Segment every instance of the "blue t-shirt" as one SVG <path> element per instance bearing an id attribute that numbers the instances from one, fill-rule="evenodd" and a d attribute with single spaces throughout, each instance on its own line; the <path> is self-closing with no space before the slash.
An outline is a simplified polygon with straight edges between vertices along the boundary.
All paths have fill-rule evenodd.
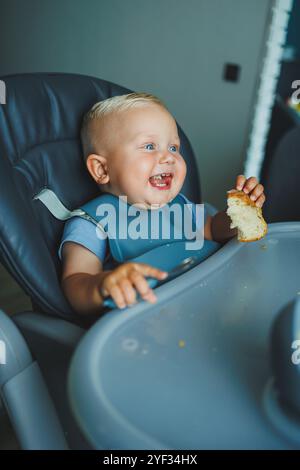
<path id="1" fill-rule="evenodd" d="M 94 223 L 82 218 L 82 217 L 77 216 L 68 220 L 65 224 L 62 239 L 59 247 L 58 254 L 59 258 L 62 259 L 62 247 L 65 242 L 74 242 L 79 244 L 90 250 L 92 252 L 103 262 L 109 252 L 109 247 L 107 238 L 100 238 L 98 230 L 98 237 L 96 234 L 96 227 Z M 196 219 L 196 204 L 190 201 L 181 193 L 186 203 L 191 205 L 192 213 L 196 226 L 196 229 L 200 230 L 201 226 L 202 220 L 198 221 Z M 204 224 L 206 221 L 207 215 L 207 211 L 204 205 Z"/>

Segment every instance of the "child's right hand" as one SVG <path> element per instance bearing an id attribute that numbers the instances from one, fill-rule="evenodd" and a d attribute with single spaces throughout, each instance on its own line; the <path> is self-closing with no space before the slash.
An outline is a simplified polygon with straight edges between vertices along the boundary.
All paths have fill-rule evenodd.
<path id="1" fill-rule="evenodd" d="M 99 286 L 101 295 L 105 296 L 111 296 L 116 304 L 120 308 L 124 308 L 129 305 L 136 303 L 136 290 L 143 299 L 151 303 L 155 303 L 157 299 L 153 291 L 150 287 L 145 277 L 146 276 L 155 278 L 159 280 L 163 280 L 167 277 L 168 273 L 160 270 L 149 265 L 141 263 L 128 262 L 119 266 L 102 277 Z"/>

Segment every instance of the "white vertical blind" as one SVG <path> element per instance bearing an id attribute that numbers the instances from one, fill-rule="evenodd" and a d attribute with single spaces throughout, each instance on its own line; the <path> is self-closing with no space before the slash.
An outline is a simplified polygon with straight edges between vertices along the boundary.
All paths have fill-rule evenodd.
<path id="1" fill-rule="evenodd" d="M 247 152 L 244 173 L 246 177 L 253 176 L 259 178 L 262 165 L 264 158 L 266 144 L 275 97 L 275 93 L 281 67 L 281 63 L 287 32 L 287 28 L 291 10 L 293 5 L 293 0 L 274 0 L 273 4 L 270 24 L 267 38 L 265 55 L 262 66 L 256 100 L 254 116 L 251 128 L 249 146 Z"/>

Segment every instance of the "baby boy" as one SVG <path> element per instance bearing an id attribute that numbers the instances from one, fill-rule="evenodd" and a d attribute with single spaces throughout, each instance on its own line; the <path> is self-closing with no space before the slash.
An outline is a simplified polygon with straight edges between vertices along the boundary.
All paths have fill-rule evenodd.
<path id="1" fill-rule="evenodd" d="M 87 169 L 101 190 L 116 196 L 127 196 L 127 202 L 150 210 L 154 207 L 162 207 L 174 199 L 180 192 L 186 176 L 186 164 L 180 152 L 180 141 L 175 120 L 162 102 L 155 96 L 144 93 L 133 93 L 113 97 L 95 104 L 84 118 L 81 133 L 83 151 Z M 65 224 L 64 232 L 59 251 L 63 263 L 62 286 L 65 295 L 76 312 L 86 315 L 100 312 L 104 298 L 110 295 L 120 309 L 132 305 L 136 302 L 137 291 L 143 299 L 152 303 L 156 302 L 156 296 L 146 280 L 147 275 L 162 281 L 169 274 L 148 264 L 127 261 L 110 270 L 104 270 L 104 261 L 108 248 L 107 240 L 96 236 L 94 223 L 75 216 Z M 204 239 L 224 243 L 238 234 L 236 229 L 230 229 L 230 220 L 225 211 L 221 211 L 212 217 L 208 215 L 205 219 L 204 232 Z M 265 200 L 264 189 L 254 176 L 249 178 L 239 174 L 236 179 L 236 189 L 242 190 L 251 197 L 257 206 L 262 207 Z"/>

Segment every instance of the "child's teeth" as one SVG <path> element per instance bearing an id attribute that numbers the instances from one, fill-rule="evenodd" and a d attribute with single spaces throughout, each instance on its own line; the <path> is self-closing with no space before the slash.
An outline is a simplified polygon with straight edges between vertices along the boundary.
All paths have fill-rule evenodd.
<path id="1" fill-rule="evenodd" d="M 161 173 L 163 174 L 155 175 L 151 178 L 158 179 L 162 179 L 164 177 L 169 175 L 169 173 Z"/>

